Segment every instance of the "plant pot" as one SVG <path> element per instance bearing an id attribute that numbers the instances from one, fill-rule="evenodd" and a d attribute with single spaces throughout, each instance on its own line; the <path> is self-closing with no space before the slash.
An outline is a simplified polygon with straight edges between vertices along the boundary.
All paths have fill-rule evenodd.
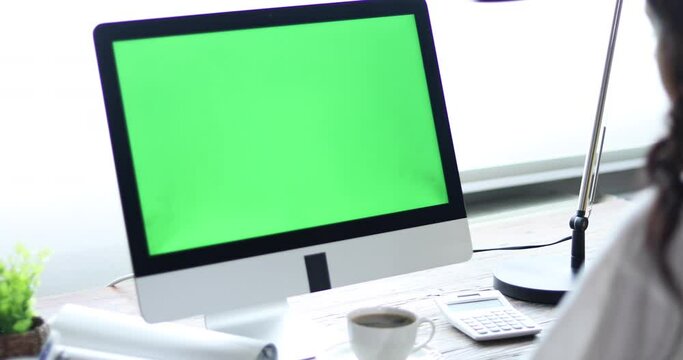
<path id="1" fill-rule="evenodd" d="M 33 325 L 30 331 L 19 334 L 12 334 L 0 335 L 0 359 L 5 359 L 13 357 L 28 356 L 38 356 L 49 335 L 49 328 L 47 323 L 40 317 L 33 317 Z"/>

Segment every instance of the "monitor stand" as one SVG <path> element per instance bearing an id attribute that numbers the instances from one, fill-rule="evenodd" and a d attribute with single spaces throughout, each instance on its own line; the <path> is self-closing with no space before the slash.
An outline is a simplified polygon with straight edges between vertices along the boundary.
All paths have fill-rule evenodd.
<path id="1" fill-rule="evenodd" d="M 257 339 L 269 342 L 277 346 L 277 359 L 307 359 L 314 358 L 319 349 L 315 345 L 322 343 L 313 338 L 320 333 L 313 322 L 307 317 L 292 310 L 285 299 L 284 301 L 239 308 L 228 312 L 204 316 L 207 329 Z"/>

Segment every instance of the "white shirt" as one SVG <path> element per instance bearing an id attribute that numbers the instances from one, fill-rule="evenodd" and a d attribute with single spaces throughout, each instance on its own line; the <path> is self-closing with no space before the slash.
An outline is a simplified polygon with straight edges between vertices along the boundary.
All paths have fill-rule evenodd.
<path id="1" fill-rule="evenodd" d="M 633 210 L 618 229 L 612 241 L 601 255 L 582 277 L 576 289 L 568 294 L 559 307 L 560 318 L 542 341 L 533 359 L 552 360 L 573 359 L 617 359 L 621 360 L 636 359 L 652 360 L 663 359 L 683 359 L 683 339 L 678 338 L 677 327 L 683 325 L 682 306 L 669 291 L 662 279 L 650 254 L 645 246 L 645 237 L 650 209 L 655 199 L 655 192 L 651 189 L 644 192 L 636 199 Z M 675 277 L 679 284 L 683 284 L 683 233 L 679 228 L 675 233 L 670 247 L 669 260 Z"/>

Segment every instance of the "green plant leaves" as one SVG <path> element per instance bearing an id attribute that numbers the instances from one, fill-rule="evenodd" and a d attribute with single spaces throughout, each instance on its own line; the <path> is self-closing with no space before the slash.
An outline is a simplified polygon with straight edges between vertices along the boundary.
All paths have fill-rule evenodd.
<path id="1" fill-rule="evenodd" d="M 32 319 L 21 319 L 14 324 L 13 328 L 12 328 L 14 332 L 18 333 L 22 333 L 27 331 L 30 330 L 31 326 L 33 322 Z"/>
<path id="2" fill-rule="evenodd" d="M 43 265 L 49 255 L 49 251 L 43 250 L 34 255 L 22 245 L 18 244 L 15 249 L 15 254 L 10 256 L 6 259 L 0 259 L 0 334 L 21 333 L 28 331 L 32 327 L 34 314 L 33 307 L 33 295 L 39 281 L 39 277 L 43 269 Z"/>

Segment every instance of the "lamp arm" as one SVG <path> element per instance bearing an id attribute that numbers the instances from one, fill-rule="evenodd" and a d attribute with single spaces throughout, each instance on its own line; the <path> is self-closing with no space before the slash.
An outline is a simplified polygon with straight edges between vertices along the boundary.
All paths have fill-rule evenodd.
<path id="1" fill-rule="evenodd" d="M 589 193 L 592 187 L 591 180 L 595 166 L 596 151 L 599 143 L 600 131 L 602 127 L 602 120 L 613 59 L 622 8 L 623 0 L 617 0 L 615 8 L 608 49 L 603 74 L 601 88 L 591 140 L 585 162 L 580 189 L 579 194 L 579 200 L 577 214 L 580 212 L 585 214 L 588 207 L 589 197 Z"/>
<path id="2" fill-rule="evenodd" d="M 623 0 L 616 0 L 615 7 L 607 54 L 603 74 L 601 88 L 591 140 L 585 162 L 579 194 L 579 200 L 577 212 L 570 220 L 570 227 L 572 230 L 571 268 L 575 272 L 582 268 L 585 258 L 585 231 L 588 226 L 588 216 L 586 212 L 589 205 L 591 191 L 595 191 L 593 182 L 597 180 L 597 167 L 595 163 L 596 157 L 602 125 L 602 120 L 614 53 L 622 8 Z"/>

